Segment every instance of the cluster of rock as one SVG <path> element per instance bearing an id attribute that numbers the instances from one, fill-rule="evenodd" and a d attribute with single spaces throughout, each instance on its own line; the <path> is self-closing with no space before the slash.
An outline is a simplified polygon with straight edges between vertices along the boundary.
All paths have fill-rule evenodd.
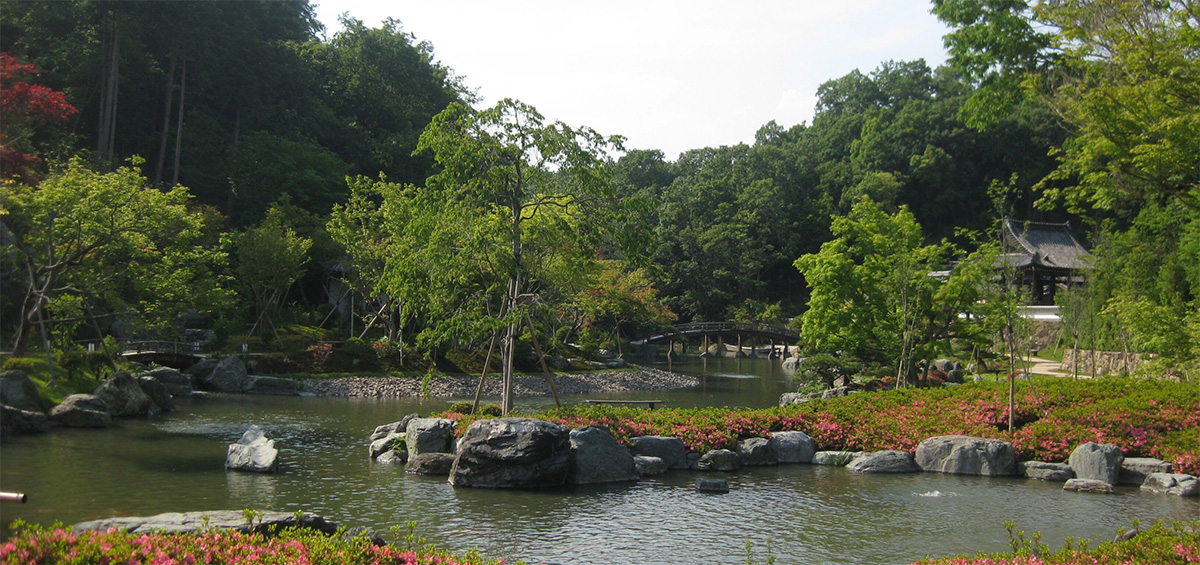
<path id="1" fill-rule="evenodd" d="M 48 431 L 52 425 L 70 427 L 99 428 L 110 427 L 113 417 L 149 417 L 174 410 L 173 396 L 184 393 L 178 388 L 179 379 L 166 372 L 179 372 L 168 369 L 145 372 L 135 376 L 123 371 L 115 372 L 98 386 L 91 394 L 72 394 L 48 412 L 43 412 L 40 406 L 36 387 L 22 371 L 8 371 L 0 375 L 0 408 L 3 412 L 1 428 L 4 433 L 40 433 Z M 186 395 L 192 391 L 188 385 Z"/>
<path id="2" fill-rule="evenodd" d="M 647 367 L 638 367 L 631 370 L 595 373 L 557 374 L 552 377 L 555 389 L 560 394 L 589 394 L 649 390 L 664 390 L 693 387 L 700 383 L 697 378 Z M 305 391 L 318 396 L 353 397 L 421 397 L 425 395 L 420 377 L 352 377 L 325 379 L 309 379 L 304 382 Z M 473 397 L 479 384 L 478 377 L 455 376 L 438 376 L 427 384 L 429 397 Z M 549 394 L 549 388 L 543 376 L 538 375 L 514 376 L 513 395 L 520 397 L 543 396 Z M 496 396 L 501 395 L 501 380 L 497 377 L 486 380 L 483 395 Z"/>
<path id="3" fill-rule="evenodd" d="M 532 488 L 629 481 L 675 469 L 699 471 L 737 471 L 745 467 L 796 463 L 845 466 L 852 471 L 866 473 L 910 473 L 919 471 L 982 476 L 1024 476 L 1034 479 L 1065 482 L 1065 490 L 1111 493 L 1116 484 L 1140 485 L 1147 492 L 1192 496 L 1200 495 L 1200 481 L 1191 475 L 1174 474 L 1169 463 L 1151 458 L 1125 458 L 1116 446 L 1088 442 L 1076 448 L 1067 464 L 1032 461 L 1017 462 L 1012 444 L 1001 440 L 956 435 L 931 437 L 920 443 L 914 455 L 904 451 L 856 452 L 815 450 L 814 440 L 801 431 L 774 432 L 769 438 L 754 437 L 737 440 L 734 450 L 716 449 L 702 454 L 688 451 L 680 438 L 657 436 L 630 437 L 627 448 L 616 441 L 606 427 L 589 426 L 572 430 L 557 424 L 531 418 L 505 418 L 477 420 L 454 442 L 454 420 L 416 417 L 415 413 L 400 421 L 377 428 L 372 436 L 370 456 L 380 462 L 404 462 L 407 472 L 446 476 L 453 486 L 487 488 Z M 395 451 L 402 438 L 405 451 Z"/>
<path id="4" fill-rule="evenodd" d="M 248 375 L 244 364 L 239 357 L 231 356 L 221 359 L 205 359 L 183 371 L 165 367 L 154 368 L 134 375 L 124 371 L 117 371 L 100 384 L 91 394 L 72 394 L 46 413 L 41 408 L 36 387 L 23 371 L 7 371 L 0 374 L 0 433 L 29 434 L 47 432 L 53 425 L 84 428 L 103 428 L 111 426 L 113 417 L 151 417 L 174 410 L 174 398 L 187 397 L 201 390 L 232 393 L 298 395 L 297 382 L 284 378 Z"/>
<path id="5" fill-rule="evenodd" d="M 103 532 L 112 529 L 138 534 L 168 533 L 196 533 L 217 529 L 235 530 L 244 533 L 258 533 L 272 538 L 284 528 L 295 527 L 310 529 L 330 535 L 338 531 L 339 525 L 311 513 L 257 512 L 248 515 L 245 511 L 220 510 L 213 511 L 177 513 L 173 512 L 147 517 L 114 517 L 77 523 L 71 529 L 76 533 L 91 531 Z"/>

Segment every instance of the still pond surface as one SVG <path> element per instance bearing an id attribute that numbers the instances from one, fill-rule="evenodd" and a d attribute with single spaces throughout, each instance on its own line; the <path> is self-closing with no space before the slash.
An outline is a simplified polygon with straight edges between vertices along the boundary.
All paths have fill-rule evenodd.
<path id="1" fill-rule="evenodd" d="M 5 525 L 17 518 L 44 524 L 118 515 L 150 515 L 164 512 L 245 508 L 314 512 L 347 526 L 365 526 L 389 535 L 389 527 L 417 520 L 417 534 L 456 553 L 478 546 L 487 556 L 550 563 L 745 563 L 745 544 L 750 543 L 757 562 L 765 562 L 768 551 L 782 564 L 906 563 L 923 556 L 1007 550 L 1003 521 L 1011 519 L 1026 532 L 1042 532 L 1045 541 L 1058 548 L 1067 536 L 1104 540 L 1131 521 L 1200 519 L 1200 501 L 1150 495 L 1122 486 L 1114 496 L 1066 493 L 1059 484 L 1011 478 L 993 479 L 922 474 L 891 476 L 853 474 L 844 469 L 804 465 L 758 468 L 727 476 L 732 491 L 725 495 L 699 495 L 691 488 L 700 474 L 678 471 L 632 484 L 526 492 L 453 489 L 442 479 L 405 475 L 401 468 L 373 463 L 367 455 L 367 438 L 374 427 L 415 411 L 424 414 L 446 408 L 448 400 L 253 397 L 213 395 L 180 402 L 176 412 L 153 420 L 121 420 L 110 430 L 59 430 L 40 436 L 6 438 L 0 446 L 0 490 L 26 492 L 29 504 L 0 506 L 0 519 Z M 593 395 L 586 398 L 666 399 L 670 406 L 769 406 L 793 386 L 770 360 L 709 359 L 674 364 L 674 369 L 701 375 L 703 385 L 686 391 Z M 229 473 L 223 469 L 225 450 L 251 423 L 262 426 L 280 449 L 281 472 L 276 475 Z M 531 410 L 551 402 L 545 399 L 519 399 L 518 405 Z"/>

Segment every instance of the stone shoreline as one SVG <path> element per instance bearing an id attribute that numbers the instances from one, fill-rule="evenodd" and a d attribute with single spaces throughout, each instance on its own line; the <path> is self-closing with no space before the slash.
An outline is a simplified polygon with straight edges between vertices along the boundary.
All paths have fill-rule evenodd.
<path id="1" fill-rule="evenodd" d="M 636 365 L 632 370 L 589 373 L 557 374 L 552 377 L 557 393 L 566 395 L 621 392 L 670 390 L 698 386 L 700 381 L 695 377 Z M 320 396 L 343 397 L 422 397 L 422 377 L 412 376 L 394 377 L 346 377 L 303 380 L 304 392 Z M 429 396 L 439 398 L 470 398 L 474 396 L 479 380 L 477 376 L 434 376 L 429 383 Z M 544 396 L 551 393 L 543 375 L 521 375 L 514 378 L 513 395 L 517 397 Z M 501 379 L 499 375 L 489 375 L 484 386 L 483 396 L 495 397 L 501 395 Z"/>

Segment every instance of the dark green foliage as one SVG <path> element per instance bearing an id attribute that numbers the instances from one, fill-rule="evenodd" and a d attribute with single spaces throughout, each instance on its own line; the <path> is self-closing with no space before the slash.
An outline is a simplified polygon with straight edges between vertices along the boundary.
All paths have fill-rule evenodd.
<path id="1" fill-rule="evenodd" d="M 452 404 L 447 410 L 447 412 L 462 414 L 470 414 L 473 406 L 473 402 L 460 401 Z"/>

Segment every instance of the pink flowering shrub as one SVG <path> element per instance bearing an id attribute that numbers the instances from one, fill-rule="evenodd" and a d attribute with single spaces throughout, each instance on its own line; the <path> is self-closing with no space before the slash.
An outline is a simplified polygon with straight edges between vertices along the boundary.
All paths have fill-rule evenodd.
<path id="1" fill-rule="evenodd" d="M 375 546 L 364 536 L 346 539 L 301 529 L 285 530 L 279 538 L 266 539 L 260 534 L 246 534 L 234 531 L 215 530 L 196 534 L 135 534 L 114 530 L 103 532 L 90 531 L 73 533 L 56 524 L 50 529 L 17 523 L 12 537 L 0 546 L 0 563 L 7 565 L 68 564 L 188 565 L 195 564 L 218 564 L 310 565 L 334 563 L 356 565 L 471 565 L 502 564 L 504 560 L 485 560 L 473 551 L 461 556 L 444 553 L 430 547 L 417 550 L 392 546 Z"/>
<path id="2" fill-rule="evenodd" d="M 1050 378 L 1018 383 L 1013 415 L 1014 430 L 1009 433 L 1007 383 L 980 383 L 958 386 L 865 393 L 780 408 L 733 410 L 723 408 L 650 410 L 609 406 L 577 405 L 534 415 L 573 428 L 588 425 L 606 425 L 621 442 L 639 435 L 678 436 L 690 450 L 702 452 L 718 448 L 732 448 L 738 437 L 765 436 L 777 430 L 801 431 L 813 438 L 818 450 L 900 450 L 913 452 L 923 439 L 941 435 L 967 435 L 1012 441 L 1020 460 L 1064 461 L 1075 447 L 1088 441 L 1117 444 L 1128 457 L 1155 457 L 1173 463 L 1176 472 L 1200 474 L 1200 401 L 1193 384 L 1125 379 L 1077 381 Z M 456 431 L 461 434 L 477 415 L 445 414 L 461 422 Z"/>
<path id="3" fill-rule="evenodd" d="M 919 560 L 911 565 L 1163 565 L 1200 563 L 1200 524 L 1194 522 L 1189 525 L 1177 524 L 1166 526 L 1159 523 L 1125 541 L 1105 542 L 1089 550 L 1087 542 L 1068 541 L 1062 549 L 1056 552 L 1037 541 L 1036 536 L 1032 543 L 1024 540 L 1023 534 L 1018 533 L 1019 538 L 1012 538 L 1014 550 L 1007 553 L 981 554 L 974 557 L 961 556 Z M 1010 539 L 1013 534 L 1010 524 Z"/>

